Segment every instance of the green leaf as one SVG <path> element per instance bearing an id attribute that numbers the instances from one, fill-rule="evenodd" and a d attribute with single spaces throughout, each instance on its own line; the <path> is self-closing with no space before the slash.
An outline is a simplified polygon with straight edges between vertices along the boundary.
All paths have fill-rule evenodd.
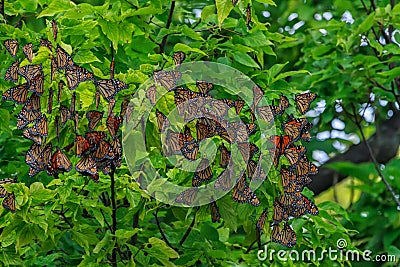
<path id="1" fill-rule="evenodd" d="M 276 6 L 275 2 L 271 0 L 256 0 L 257 2 L 270 5 L 275 6 Z"/>
<path id="2" fill-rule="evenodd" d="M 247 54 L 237 51 L 233 54 L 233 58 L 238 62 L 243 65 L 256 68 L 260 68 L 258 64 Z"/>
<path id="3" fill-rule="evenodd" d="M 193 48 L 187 45 L 181 43 L 177 43 L 174 47 L 174 51 L 190 52 L 194 52 L 199 53 L 206 56 L 207 54 L 199 49 L 197 48 Z"/>
<path id="4" fill-rule="evenodd" d="M 58 1 L 51 1 L 47 8 L 46 8 L 37 16 L 38 18 L 48 16 L 52 17 L 53 16 L 59 13 L 65 12 L 66 11 L 73 7 L 72 6 L 71 1 L 67 0 L 62 0 Z"/>
<path id="5" fill-rule="evenodd" d="M 218 18 L 218 25 L 221 26 L 223 21 L 228 17 L 231 11 L 234 7 L 231 1 L 232 0 L 216 0 L 216 6 Z"/>
<path id="6" fill-rule="evenodd" d="M 294 75 L 307 73 L 307 74 L 311 75 L 311 73 L 310 73 L 306 70 L 300 70 L 296 71 L 290 71 L 282 73 L 277 76 L 273 79 L 271 83 L 273 83 L 278 80 L 285 79 L 287 77 L 294 76 Z"/>
<path id="7" fill-rule="evenodd" d="M 122 229 L 118 229 L 117 231 L 116 229 L 115 236 L 118 238 L 129 238 L 133 236 L 134 235 L 139 232 L 139 229 L 130 230 Z"/>
<path id="8" fill-rule="evenodd" d="M 167 245 L 164 241 L 154 237 L 150 237 L 152 238 L 149 238 L 149 242 L 150 246 L 148 245 L 145 246 L 145 251 L 147 252 L 159 260 L 163 265 L 168 266 L 175 266 L 170 260 L 170 259 L 179 258 L 179 254 L 174 250 Z"/>
<path id="9" fill-rule="evenodd" d="M 196 32 L 192 29 L 187 26 L 188 25 L 184 25 L 180 27 L 179 27 L 182 33 L 188 37 L 194 40 L 203 41 L 205 40 L 200 36 L 200 34 Z"/>
<path id="10" fill-rule="evenodd" d="M 372 26 L 374 22 L 375 13 L 373 12 L 371 12 L 371 13 L 358 27 L 355 35 L 353 36 L 358 36 L 358 34 L 364 33 L 369 30 Z"/>
<path id="11" fill-rule="evenodd" d="M 112 237 L 109 230 L 108 230 L 102 240 L 98 243 L 97 244 L 93 250 L 93 254 L 94 253 L 96 254 L 99 253 L 102 248 L 108 245 L 110 245 L 111 242 L 112 244 Z"/>
<path id="12" fill-rule="evenodd" d="M 215 6 L 213 5 L 208 5 L 210 6 L 206 6 L 202 9 L 201 18 L 201 19 L 204 23 L 207 18 L 215 13 Z"/>
<path id="13" fill-rule="evenodd" d="M 87 51 L 79 50 L 75 55 L 73 60 L 74 60 L 75 63 L 79 63 L 83 64 L 95 62 L 101 62 L 91 51 Z"/>

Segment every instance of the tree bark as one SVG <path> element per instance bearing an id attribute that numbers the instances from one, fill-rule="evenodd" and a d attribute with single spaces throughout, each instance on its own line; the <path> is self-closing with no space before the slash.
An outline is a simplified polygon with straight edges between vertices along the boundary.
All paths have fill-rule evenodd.
<path id="1" fill-rule="evenodd" d="M 392 117 L 378 126 L 375 134 L 367 140 L 370 145 L 378 162 L 383 164 L 388 162 L 396 156 L 400 142 L 400 112 L 396 111 Z M 333 181 L 335 174 L 338 178 L 338 182 L 348 177 L 332 169 L 322 166 L 319 169 L 319 173 L 312 177 L 314 181 L 310 184 L 309 188 L 317 195 L 331 187 L 334 183 Z M 359 143 L 359 144 L 351 146 L 345 153 L 337 155 L 325 163 L 341 162 L 345 161 L 355 163 L 369 162 L 371 159 L 367 147 L 364 142 Z"/>

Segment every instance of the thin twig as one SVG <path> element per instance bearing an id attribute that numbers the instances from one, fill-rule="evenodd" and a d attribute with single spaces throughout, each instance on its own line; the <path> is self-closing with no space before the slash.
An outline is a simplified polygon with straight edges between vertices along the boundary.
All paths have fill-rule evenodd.
<path id="1" fill-rule="evenodd" d="M 171 245 L 164 233 L 160 225 L 160 223 L 158 217 L 159 207 L 157 207 L 156 212 L 152 214 L 154 215 L 156 220 L 157 226 L 162 237 L 165 243 L 170 247 L 175 250 L 177 249 Z"/>
<path id="2" fill-rule="evenodd" d="M 181 247 L 185 241 L 193 228 L 193 225 L 194 227 L 197 212 L 199 209 L 199 208 L 198 206 L 194 214 L 193 219 L 189 227 L 186 232 L 182 238 L 180 242 Z"/>
<path id="3" fill-rule="evenodd" d="M 393 189 L 390 185 L 380 169 L 379 164 L 376 159 L 373 153 L 372 149 L 367 141 L 362 128 L 359 120 L 356 119 L 356 125 L 360 132 L 362 139 L 365 144 L 367 148 L 371 158 L 374 164 L 375 168 L 388 190 L 390 192 L 398 207 L 400 207 L 400 202 L 395 193 Z M 352 105 L 353 111 L 355 117 L 357 116 L 356 113 L 355 107 L 356 106 Z"/>
<path id="4" fill-rule="evenodd" d="M 114 55 L 113 42 L 110 43 L 111 55 L 110 71 L 110 79 L 114 79 L 114 72 L 115 66 Z"/>
<path id="5" fill-rule="evenodd" d="M 110 187 L 111 193 L 112 216 L 112 224 L 111 231 L 113 235 L 113 239 L 115 240 L 115 245 L 112 251 L 112 264 L 113 266 L 117 266 L 116 256 L 117 252 L 116 241 L 115 233 L 117 228 L 117 210 L 116 203 L 115 184 L 115 179 L 114 175 L 115 171 L 115 167 L 113 167 L 109 175 L 110 175 L 111 183 Z"/>
<path id="6" fill-rule="evenodd" d="M 165 29 L 169 29 L 172 22 L 172 18 L 175 7 L 175 1 L 172 1 L 171 4 L 169 13 Z M 164 53 L 166 43 L 168 36 L 168 34 L 164 36 L 160 45 L 160 54 Z"/>
<path id="7" fill-rule="evenodd" d="M 102 209 L 100 209 L 100 211 L 106 224 L 108 229 L 111 231 L 112 231 L 112 228 L 108 222 Z"/>

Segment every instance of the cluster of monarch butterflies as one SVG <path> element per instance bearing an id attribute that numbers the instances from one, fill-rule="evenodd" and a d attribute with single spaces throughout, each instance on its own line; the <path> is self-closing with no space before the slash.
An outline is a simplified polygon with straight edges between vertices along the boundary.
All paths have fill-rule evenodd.
<path id="1" fill-rule="evenodd" d="M 245 104 L 242 100 L 218 99 L 213 99 L 208 92 L 214 88 L 213 84 L 206 81 L 196 81 L 197 92 L 181 87 L 175 87 L 182 74 L 177 71 L 166 71 L 162 70 L 152 73 L 155 83 L 174 93 L 174 99 L 179 114 L 183 117 L 185 122 L 196 120 L 196 129 L 197 139 L 192 134 L 192 130 L 186 125 L 182 133 L 169 130 L 171 124 L 166 115 L 156 108 L 156 118 L 159 131 L 167 135 L 164 143 L 166 156 L 177 154 L 183 155 L 187 160 L 194 161 L 198 159 L 199 142 L 217 135 L 230 144 L 237 143 L 239 150 L 247 162 L 247 170 L 243 172 L 237 183 L 233 185 L 231 169 L 229 165 L 230 159 L 230 153 L 224 143 L 219 147 L 220 155 L 220 167 L 226 169 L 215 179 L 214 189 L 228 191 L 233 187 L 232 194 L 232 199 L 239 203 L 249 203 L 256 207 L 260 205 L 260 201 L 255 193 L 249 186 L 247 180 L 266 180 L 267 174 L 261 166 L 263 154 L 259 153 L 258 162 L 252 158 L 259 152 L 259 148 L 254 144 L 246 142 L 247 137 L 255 132 L 256 127 L 254 111 L 264 121 L 272 123 L 277 116 L 281 116 L 289 105 L 289 99 L 281 94 L 277 105 L 259 106 L 265 92 L 258 86 L 253 86 L 252 124 L 227 123 L 223 118 L 231 107 L 239 114 Z M 286 122 L 282 124 L 282 129 L 285 135 L 273 136 L 269 139 L 273 147 L 269 152 L 276 169 L 280 166 L 284 194 L 275 201 L 272 228 L 272 240 L 286 246 L 291 247 L 296 243 L 296 235 L 288 223 L 288 218 L 299 217 L 307 213 L 314 215 L 318 214 L 318 209 L 310 200 L 301 194 L 302 188 L 311 182 L 310 175 L 318 172 L 318 168 L 305 157 L 306 148 L 295 143 L 299 141 L 310 142 L 311 136 L 308 131 L 313 125 L 304 118 L 294 118 L 291 114 Z M 192 187 L 179 194 L 176 198 L 176 202 L 188 205 L 192 204 L 196 198 L 199 186 L 210 181 L 214 178 L 209 159 L 202 157 L 193 175 L 192 182 Z M 295 101 L 299 110 L 302 115 L 307 112 L 316 95 L 312 93 L 303 93 L 295 96 Z M 211 199 L 210 209 L 213 222 L 220 222 L 220 213 L 216 202 Z M 156 105 L 156 86 L 152 85 L 148 90 L 146 94 L 152 105 Z M 260 234 L 267 218 L 267 209 L 265 209 L 256 225 Z M 177 51 L 174 55 L 174 60 L 177 70 L 185 58 L 185 54 Z M 287 167 L 280 163 L 280 156 L 285 156 L 290 165 Z M 286 220 L 285 226 L 281 229 L 279 223 Z"/>
<path id="2" fill-rule="evenodd" d="M 115 116 L 112 111 L 115 104 L 114 98 L 119 91 L 127 88 L 126 84 L 116 79 L 98 79 L 90 72 L 84 68 L 76 65 L 70 55 L 58 44 L 55 49 L 55 56 L 53 56 L 53 42 L 42 38 L 39 46 L 44 47 L 50 51 L 51 67 L 50 83 L 57 78 L 57 73 L 62 73 L 64 77 L 69 90 L 75 90 L 81 82 L 93 81 L 96 88 L 96 108 L 98 108 L 100 95 L 109 102 L 109 112 L 106 125 L 112 138 L 110 142 L 105 141 L 106 132 L 93 131 L 104 116 L 102 112 L 94 111 L 89 111 L 86 116 L 89 122 L 89 131 L 82 136 L 78 134 L 78 127 L 79 115 L 76 111 L 76 93 L 73 91 L 69 107 L 60 103 L 65 83 L 63 79 L 59 81 L 56 101 L 58 108 L 54 121 L 54 125 L 58 141 L 60 140 L 60 130 L 70 119 L 75 123 L 76 141 L 76 155 L 83 158 L 76 165 L 76 171 L 90 176 L 98 182 L 98 175 L 97 168 L 105 173 L 110 173 L 112 167 L 120 167 L 122 155 L 121 143 L 118 137 L 118 130 L 123 121 L 122 117 L 125 113 L 128 105 L 128 101 L 123 102 L 120 116 Z M 53 111 L 53 102 L 54 92 L 51 88 L 45 93 L 45 77 L 42 64 L 32 64 L 35 55 L 33 43 L 28 43 L 22 48 L 28 62 L 17 60 L 17 54 L 19 46 L 18 40 L 4 40 L 4 45 L 12 57 L 16 59 L 6 70 L 5 79 L 18 84 L 23 77 L 23 82 L 5 91 L 2 96 L 3 100 L 12 101 L 16 104 L 23 105 L 17 117 L 17 128 L 23 131 L 23 136 L 34 142 L 27 152 L 25 161 L 30 167 L 29 176 L 33 176 L 42 171 L 46 171 L 50 175 L 56 176 L 60 172 L 69 172 L 72 168 L 72 163 L 60 147 L 56 147 L 54 152 L 52 142 L 45 142 L 49 134 L 49 121 L 48 117 Z M 58 29 L 55 20 L 51 20 L 54 42 L 57 42 Z M 44 96 L 48 94 L 47 105 L 47 116 L 41 109 L 41 102 Z M 11 210 L 15 210 L 15 203 L 7 206 Z M 5 201 L 9 202 L 7 196 Z"/>

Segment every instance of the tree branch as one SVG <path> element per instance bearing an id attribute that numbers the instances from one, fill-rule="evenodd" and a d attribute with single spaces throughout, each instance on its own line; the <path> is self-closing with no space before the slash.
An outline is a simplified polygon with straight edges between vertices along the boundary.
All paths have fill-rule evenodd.
<path id="1" fill-rule="evenodd" d="M 368 142 L 375 158 L 378 163 L 386 163 L 396 156 L 400 142 L 400 111 L 394 110 L 393 116 L 389 119 L 376 127 L 376 133 L 367 140 L 363 141 L 356 145 L 351 146 L 345 153 L 338 155 L 326 162 L 326 164 L 336 162 L 341 162 L 345 161 L 355 163 L 369 162 L 371 159 L 367 146 L 363 143 Z M 336 173 L 338 176 L 338 182 L 348 177 L 332 169 L 322 166 L 319 169 L 319 173 L 313 177 L 313 181 L 309 187 L 317 195 L 331 187 L 333 184 L 333 178 Z"/>
<path id="2" fill-rule="evenodd" d="M 156 222 L 160 233 L 165 243 L 170 247 L 175 250 L 177 249 L 173 247 L 168 240 L 163 231 L 160 225 L 160 223 L 158 217 L 159 207 L 157 207 L 156 211 L 153 215 L 155 216 Z"/>
<path id="3" fill-rule="evenodd" d="M 175 6 L 175 1 L 172 1 L 171 4 L 169 13 L 168 18 L 166 24 L 166 29 L 169 29 L 172 22 L 172 18 Z M 164 53 L 166 43 L 168 36 L 168 34 L 164 36 L 160 45 L 160 54 Z"/>
<path id="4" fill-rule="evenodd" d="M 374 155 L 373 151 L 370 145 L 367 141 L 364 134 L 362 127 L 359 120 L 356 120 L 356 125 L 359 130 L 362 137 L 363 142 L 366 146 L 368 150 L 370 156 L 374 164 L 375 168 L 385 185 L 389 192 L 390 192 L 398 207 L 400 207 L 400 202 L 395 193 L 393 189 L 390 185 L 385 177 L 382 172 L 380 168 L 379 164 L 376 159 Z M 353 106 L 353 112 L 356 117 L 356 111 L 354 105 Z"/>
<path id="5" fill-rule="evenodd" d="M 189 227 L 186 232 L 182 238 L 180 242 L 181 247 L 185 241 L 193 228 L 193 225 L 194 227 L 197 212 L 199 209 L 199 208 L 198 206 L 194 214 L 193 219 Z"/>

